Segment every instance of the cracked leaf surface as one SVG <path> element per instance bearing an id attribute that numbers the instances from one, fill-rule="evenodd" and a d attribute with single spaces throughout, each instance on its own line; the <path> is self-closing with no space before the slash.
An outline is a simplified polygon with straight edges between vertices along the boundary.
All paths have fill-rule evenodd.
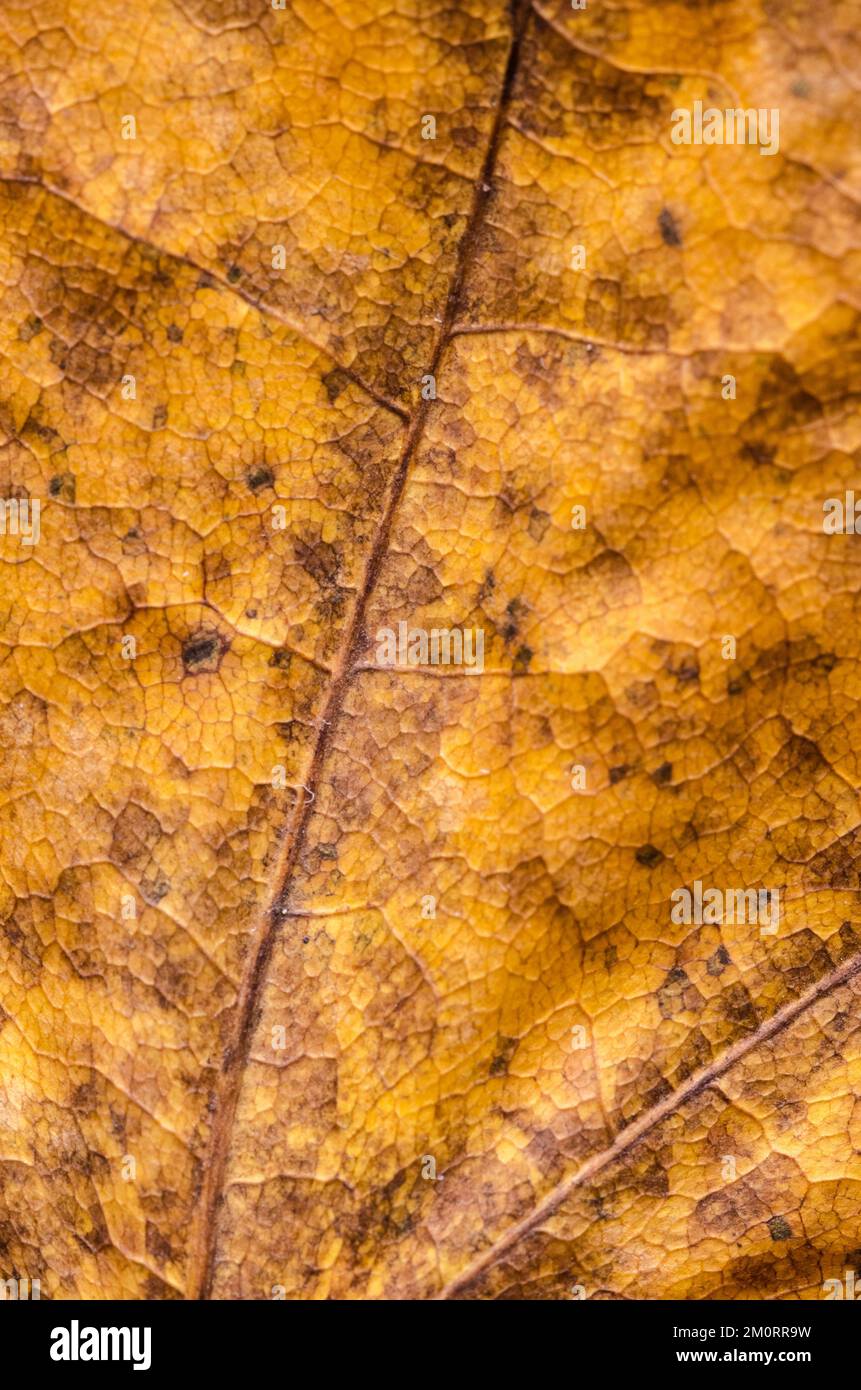
<path id="1" fill-rule="evenodd" d="M 282 13 L 251 0 L 113 5 L 5 6 L 0 31 L 0 346 L 3 497 L 44 499 L 38 545 L 2 535 L 0 862 L 0 1267 L 38 1278 L 50 1298 L 539 1298 L 696 1298 L 811 1297 L 861 1249 L 858 583 L 855 537 L 823 534 L 822 501 L 857 485 L 858 164 L 850 7 L 598 5 L 472 3 L 428 15 L 426 7 L 293 3 Z M 726 104 L 781 108 L 780 150 L 672 145 L 675 106 Z M 484 671 L 380 669 L 373 634 L 399 625 L 484 631 Z M 694 882 L 780 892 L 779 933 L 747 923 L 674 924 L 670 894 Z M 424 114 L 436 114 L 437 139 L 420 138 Z"/>

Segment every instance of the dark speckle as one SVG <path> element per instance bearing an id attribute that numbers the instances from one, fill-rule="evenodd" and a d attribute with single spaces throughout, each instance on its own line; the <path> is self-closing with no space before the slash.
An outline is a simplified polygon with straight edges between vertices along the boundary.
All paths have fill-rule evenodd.
<path id="1" fill-rule="evenodd" d="M 220 634 L 210 631 L 199 631 L 187 637 L 182 648 L 182 661 L 187 671 L 192 674 L 217 670 L 226 645 Z"/>
<path id="2" fill-rule="evenodd" d="M 656 1159 L 641 1177 L 642 1188 L 645 1192 L 654 1196 L 665 1197 L 669 1195 L 669 1179 L 666 1171 Z"/>
<path id="3" fill-rule="evenodd" d="M 698 662 L 692 658 L 686 658 L 674 673 L 679 683 L 697 682 L 699 679 L 700 674 Z"/>
<path id="4" fill-rule="evenodd" d="M 341 566 L 341 553 L 339 547 L 317 538 L 304 539 L 300 537 L 295 540 L 293 548 L 295 557 L 304 570 L 314 579 L 317 584 L 325 587 L 336 584 Z"/>
<path id="5" fill-rule="evenodd" d="M 833 653 L 821 653 L 813 662 L 813 666 L 817 673 L 830 674 L 838 662 L 837 656 Z"/>
<path id="6" fill-rule="evenodd" d="M 509 601 L 506 607 L 507 620 L 501 631 L 504 641 L 509 642 L 518 635 L 520 614 L 524 610 L 520 599 L 515 597 Z"/>
<path id="7" fill-rule="evenodd" d="M 90 1111 L 93 1107 L 95 1103 L 96 1097 L 95 1089 L 92 1083 L 86 1083 L 76 1087 L 71 1097 L 71 1105 L 74 1110 L 85 1113 Z"/>
<path id="8" fill-rule="evenodd" d="M 630 769 L 627 764 L 622 764 L 609 769 L 609 779 L 612 786 L 625 778 Z"/>
<path id="9" fill-rule="evenodd" d="M 270 486 L 274 483 L 274 475 L 271 469 L 267 467 L 260 467 L 248 475 L 247 479 L 248 487 L 252 492 L 256 492 Z"/>
<path id="10" fill-rule="evenodd" d="M 673 214 L 665 207 L 658 216 L 658 223 L 663 241 L 667 246 L 678 247 L 683 243 Z"/>
<path id="11" fill-rule="evenodd" d="M 169 893 L 171 884 L 168 879 L 156 869 L 151 873 L 145 874 L 141 881 L 141 893 L 146 903 L 156 906 Z"/>
<path id="12" fill-rule="evenodd" d="M 720 1006 L 723 1016 L 732 1026 L 734 1036 L 741 1032 L 753 1032 L 760 1021 L 756 1010 L 746 989 L 740 983 L 730 987 L 722 996 Z"/>
<path id="13" fill-rule="evenodd" d="M 766 466 L 772 464 L 776 457 L 776 451 L 773 447 L 763 443 L 754 442 L 745 444 L 742 451 L 743 455 L 748 458 L 758 467 Z"/>
<path id="14" fill-rule="evenodd" d="M 711 976 L 720 976 L 731 962 L 731 959 L 725 947 L 721 944 L 708 960 L 706 966 L 707 971 Z"/>
<path id="15" fill-rule="evenodd" d="M 673 1018 L 696 1004 L 696 992 L 692 998 L 689 977 L 681 967 L 674 967 L 667 974 L 663 983 L 657 991 L 657 1002 L 662 1019 Z"/>
<path id="16" fill-rule="evenodd" d="M 43 424 L 32 416 L 30 416 L 21 430 L 32 431 L 39 438 L 49 443 L 60 438 L 59 434 L 51 427 Z"/>
<path id="17" fill-rule="evenodd" d="M 146 1250 L 159 1264 L 166 1264 L 173 1260 L 173 1252 L 169 1243 L 163 1235 L 152 1222 L 146 1221 Z"/>
<path id="18" fill-rule="evenodd" d="M 167 336 L 169 341 L 176 344 L 181 343 L 183 339 L 183 334 L 181 329 L 175 324 L 170 324 L 167 329 Z"/>
<path id="19" fill-rule="evenodd" d="M 841 925 L 839 933 L 838 933 L 841 945 L 839 958 L 843 959 L 856 953 L 861 947 L 861 938 L 850 921 L 844 921 Z"/>
<path id="20" fill-rule="evenodd" d="M 496 585 L 496 581 L 494 573 L 488 569 L 478 593 L 478 602 L 482 603 L 494 592 Z"/>
<path id="21" fill-rule="evenodd" d="M 75 503 L 76 491 L 76 483 L 75 476 L 71 473 L 64 473 L 53 476 L 49 484 L 49 491 L 51 496 L 71 503 Z"/>
<path id="22" fill-rule="evenodd" d="M 227 279 L 229 283 L 236 284 L 241 277 L 242 271 L 236 264 L 230 266 L 227 273 Z"/>
<path id="23" fill-rule="evenodd" d="M 668 784 L 672 778 L 672 763 L 665 762 L 651 773 L 652 779 L 656 786 L 662 786 Z"/>
<path id="24" fill-rule="evenodd" d="M 664 857 L 662 852 L 651 844 L 646 844 L 637 849 L 635 856 L 638 863 L 645 867 L 652 868 L 662 861 Z"/>
<path id="25" fill-rule="evenodd" d="M 330 402 L 335 402 L 350 383 L 350 379 L 343 369 L 336 368 L 322 376 L 322 382 L 325 388 Z"/>
<path id="26" fill-rule="evenodd" d="M 785 1218 L 776 1216 L 771 1218 L 767 1223 L 772 1240 L 774 1241 L 789 1240 L 792 1236 L 792 1230 Z"/>
<path id="27" fill-rule="evenodd" d="M 517 1049 L 517 1039 L 501 1036 L 498 1040 L 498 1049 L 490 1064 L 490 1075 L 495 1076 L 506 1074 L 512 1057 Z"/>
<path id="28" fill-rule="evenodd" d="M 28 342 L 42 331 L 44 326 L 42 321 L 37 315 L 30 315 L 20 327 L 18 336 L 21 341 Z"/>

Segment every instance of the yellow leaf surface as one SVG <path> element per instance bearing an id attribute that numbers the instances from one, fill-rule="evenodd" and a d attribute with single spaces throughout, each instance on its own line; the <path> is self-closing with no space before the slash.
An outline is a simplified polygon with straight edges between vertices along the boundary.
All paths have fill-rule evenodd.
<path id="1" fill-rule="evenodd" d="M 44 1298 L 569 1298 L 814 1298 L 861 1255 L 861 744 L 858 538 L 825 530 L 822 504 L 857 487 L 861 239 L 857 14 L 849 3 L 680 3 L 469 0 L 446 8 L 378 0 L 141 0 L 6 0 L 0 20 L 0 738 L 0 1277 L 40 1279 Z M 673 112 L 696 106 L 779 113 L 779 145 L 674 143 Z M 472 664 L 385 665 L 379 633 L 481 633 Z M 729 911 L 680 921 L 672 906 L 696 883 L 780 903 L 775 932 Z M 40 535 L 27 537 L 17 521 L 38 501 Z"/>

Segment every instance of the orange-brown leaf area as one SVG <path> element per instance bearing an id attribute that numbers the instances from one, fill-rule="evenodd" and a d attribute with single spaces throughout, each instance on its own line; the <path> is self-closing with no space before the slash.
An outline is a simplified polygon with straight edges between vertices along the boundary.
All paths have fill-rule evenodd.
<path id="1" fill-rule="evenodd" d="M 0 17 L 0 729 L 0 1277 L 40 1279 L 43 1298 L 398 1299 L 811 1298 L 861 1259 L 861 674 L 859 538 L 825 529 L 822 504 L 861 485 L 858 346 L 861 183 L 858 8 L 844 0 L 593 0 L 577 11 L 565 0 L 285 0 L 4 0 Z M 672 112 L 697 104 L 780 112 L 779 147 L 673 142 Z M 482 631 L 482 663 L 386 667 L 375 634 L 398 627 Z M 673 920 L 674 893 L 695 883 L 773 894 L 780 922 Z M 40 536 L 25 538 L 12 510 L 39 500 Z"/>

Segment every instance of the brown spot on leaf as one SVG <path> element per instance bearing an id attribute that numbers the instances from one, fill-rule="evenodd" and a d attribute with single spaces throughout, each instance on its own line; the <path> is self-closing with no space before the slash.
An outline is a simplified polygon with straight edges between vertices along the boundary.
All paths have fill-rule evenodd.
<path id="1" fill-rule="evenodd" d="M 190 675 L 197 675 L 214 672 L 219 669 L 224 652 L 229 645 L 219 632 L 208 629 L 201 629 L 187 637 L 182 646 L 182 663 Z"/>

